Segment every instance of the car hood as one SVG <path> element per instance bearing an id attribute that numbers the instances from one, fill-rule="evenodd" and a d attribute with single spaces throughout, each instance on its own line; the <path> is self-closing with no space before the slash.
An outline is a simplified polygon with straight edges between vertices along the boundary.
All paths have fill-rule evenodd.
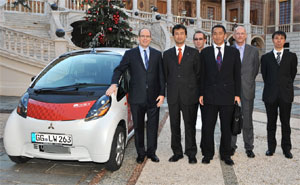
<path id="1" fill-rule="evenodd" d="M 93 105 L 99 98 L 105 94 L 105 88 L 92 93 L 88 95 L 84 94 L 84 95 L 80 94 L 76 95 L 58 94 L 41 94 L 29 93 L 29 98 L 27 108 L 27 116 L 33 118 L 42 120 L 57 121 L 64 121 L 80 119 L 84 119 Z"/>

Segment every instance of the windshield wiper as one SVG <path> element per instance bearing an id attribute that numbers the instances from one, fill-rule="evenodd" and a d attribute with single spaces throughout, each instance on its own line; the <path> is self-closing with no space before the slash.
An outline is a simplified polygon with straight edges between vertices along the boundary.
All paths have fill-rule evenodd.
<path id="1" fill-rule="evenodd" d="M 109 86 L 109 84 L 103 84 L 87 83 L 75 83 L 75 84 L 64 86 L 57 87 L 51 88 L 45 88 L 35 89 L 34 91 L 35 93 L 50 92 L 62 92 L 75 91 L 73 90 L 77 91 L 80 88 L 92 86 Z"/>

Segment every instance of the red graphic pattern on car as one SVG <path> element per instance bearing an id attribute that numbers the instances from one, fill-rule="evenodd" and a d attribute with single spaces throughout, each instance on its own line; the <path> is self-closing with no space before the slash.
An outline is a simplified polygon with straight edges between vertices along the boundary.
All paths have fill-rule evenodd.
<path id="1" fill-rule="evenodd" d="M 89 101 L 76 103 L 50 103 L 42 102 L 31 99 L 29 99 L 28 103 L 27 116 L 38 119 L 42 120 L 59 121 L 69 120 L 84 119 L 92 106 L 95 102 L 96 100 Z"/>

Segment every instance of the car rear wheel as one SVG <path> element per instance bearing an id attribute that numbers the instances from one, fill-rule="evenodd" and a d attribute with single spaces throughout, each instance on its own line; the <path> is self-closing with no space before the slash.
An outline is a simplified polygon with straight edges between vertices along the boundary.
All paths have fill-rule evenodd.
<path id="1" fill-rule="evenodd" d="M 114 135 L 113 141 L 112 144 L 110 156 L 109 160 L 106 165 L 106 169 L 111 171 L 115 171 L 118 170 L 121 166 L 124 158 L 125 148 L 125 144 L 126 140 L 125 135 L 125 129 L 123 128 L 124 127 L 118 126 Z"/>
<path id="2" fill-rule="evenodd" d="M 9 156 L 10 160 L 18 164 L 25 163 L 29 160 L 30 160 L 30 158 L 22 156 Z"/>

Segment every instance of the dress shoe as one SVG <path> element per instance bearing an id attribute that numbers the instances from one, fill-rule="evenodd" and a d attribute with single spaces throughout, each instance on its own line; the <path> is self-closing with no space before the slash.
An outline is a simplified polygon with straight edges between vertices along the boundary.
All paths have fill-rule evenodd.
<path id="1" fill-rule="evenodd" d="M 273 153 L 275 153 L 269 150 L 266 151 L 266 156 L 273 156 Z"/>
<path id="2" fill-rule="evenodd" d="M 138 156 L 136 160 L 136 161 L 138 164 L 142 164 L 144 162 L 144 158 L 146 157 L 143 156 Z"/>
<path id="3" fill-rule="evenodd" d="M 232 157 L 235 153 L 236 149 L 235 148 L 231 148 L 231 155 Z"/>
<path id="4" fill-rule="evenodd" d="M 202 163 L 207 164 L 209 164 L 211 159 L 212 158 L 204 156 L 202 160 Z"/>
<path id="5" fill-rule="evenodd" d="M 151 159 L 151 161 L 155 162 L 159 162 L 159 159 L 155 154 L 147 157 L 150 159 Z"/>
<path id="6" fill-rule="evenodd" d="M 197 162 L 197 161 L 196 157 L 189 157 L 189 160 L 188 160 L 190 164 L 196 164 Z"/>
<path id="7" fill-rule="evenodd" d="M 172 156 L 169 160 L 169 162 L 176 162 L 184 157 L 182 156 L 184 155 L 176 155 L 176 154 Z"/>
<path id="8" fill-rule="evenodd" d="M 225 164 L 230 165 L 230 166 L 234 165 L 234 164 L 233 160 L 229 157 L 224 157 L 226 158 L 222 157 L 221 156 L 221 160 L 225 162 Z"/>
<path id="9" fill-rule="evenodd" d="M 247 157 L 250 158 L 254 158 L 255 156 L 254 152 L 251 150 L 246 150 Z"/>
<path id="10" fill-rule="evenodd" d="M 285 151 L 287 152 L 283 152 L 284 156 L 289 159 L 292 159 L 293 157 L 292 153 L 289 151 Z"/>

